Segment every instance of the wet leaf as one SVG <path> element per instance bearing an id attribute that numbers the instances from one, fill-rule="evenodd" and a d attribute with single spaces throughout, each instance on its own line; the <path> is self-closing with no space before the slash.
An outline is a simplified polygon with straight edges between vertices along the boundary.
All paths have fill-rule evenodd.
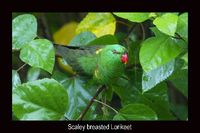
<path id="1" fill-rule="evenodd" d="M 148 72 L 143 72 L 142 81 L 142 88 L 143 92 L 147 91 L 152 88 L 156 85 L 161 82 L 167 78 L 173 73 L 174 69 L 174 65 L 175 61 L 173 59 L 172 61 L 157 68 Z"/>
<path id="2" fill-rule="evenodd" d="M 28 43 L 32 40 L 37 36 L 37 23 L 36 19 L 33 15 L 29 14 L 23 14 L 25 15 L 21 15 L 13 19 L 12 24 L 12 49 L 21 49 L 24 45 Z"/>
<path id="3" fill-rule="evenodd" d="M 159 37 L 153 37 L 149 38 L 142 43 L 142 46 L 140 50 L 139 56 L 140 62 L 145 72 L 148 72 L 161 66 L 165 64 L 170 61 L 176 57 L 181 53 L 182 47 L 186 43 L 182 40 L 179 40 L 171 38 L 167 36 L 161 36 Z"/>
<path id="4" fill-rule="evenodd" d="M 34 67 L 40 68 L 49 72 L 49 73 L 53 73 L 52 72 L 54 66 L 55 60 L 55 54 L 54 50 L 53 45 L 51 42 L 45 39 L 37 39 L 28 43 L 28 45 L 24 46 L 20 52 L 20 59 L 31 66 Z"/>
<path id="5" fill-rule="evenodd" d="M 76 120 L 79 116 L 83 110 L 84 110 L 94 94 L 95 94 L 97 87 L 91 86 L 87 86 L 87 84 L 84 80 L 79 77 L 69 77 L 64 73 L 58 72 L 60 71 L 55 71 L 53 74 L 53 78 L 57 80 L 64 86 L 65 90 L 67 90 L 69 97 L 69 109 L 66 111 L 65 115 L 68 119 L 72 120 Z M 96 103 L 94 103 L 89 110 L 84 118 L 86 120 L 94 120 L 96 117 L 95 106 L 96 108 Z"/>
<path id="6" fill-rule="evenodd" d="M 64 113 L 68 110 L 68 95 L 63 86 L 56 81 L 52 79 L 49 79 L 45 78 L 45 79 L 28 82 L 20 85 L 15 89 L 13 91 L 12 95 L 13 111 L 17 118 L 21 120 L 59 120 L 63 118 L 64 117 Z"/>

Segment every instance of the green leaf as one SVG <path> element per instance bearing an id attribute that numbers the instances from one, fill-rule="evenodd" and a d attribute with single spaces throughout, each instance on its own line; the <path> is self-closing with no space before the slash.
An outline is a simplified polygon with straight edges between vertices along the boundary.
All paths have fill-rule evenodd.
<path id="1" fill-rule="evenodd" d="M 168 63 L 161 66 L 155 69 L 148 72 L 144 72 L 142 78 L 142 88 L 143 92 L 147 91 L 152 88 L 156 85 L 161 82 L 167 78 L 172 74 L 174 70 L 174 67 L 175 61 L 173 60 L 169 62 Z"/>
<path id="2" fill-rule="evenodd" d="M 173 103 L 175 104 L 171 103 L 171 109 L 177 117 L 181 120 L 187 120 L 188 118 L 188 106 L 183 104 L 177 104 Z"/>
<path id="3" fill-rule="evenodd" d="M 97 88 L 96 86 L 96 88 L 93 86 L 87 85 L 87 84 L 84 79 L 82 79 L 79 77 L 69 77 L 64 73 L 58 72 L 60 71 L 55 71 L 53 74 L 53 78 L 60 82 L 64 87 L 67 91 L 69 96 L 69 104 L 70 102 L 69 108 L 66 112 L 65 115 L 68 119 L 72 120 L 76 120 L 84 109 L 85 109 L 87 105 L 95 93 Z M 95 106 L 96 108 L 96 103 L 94 103 L 90 108 L 87 113 L 84 117 L 85 120 L 94 120 L 96 117 Z"/>
<path id="4" fill-rule="evenodd" d="M 116 81 L 117 84 L 114 84 L 113 87 L 114 92 L 120 97 L 122 105 L 122 107 L 127 105 L 129 104 L 138 103 L 147 105 L 155 111 L 157 115 L 159 120 L 173 120 L 176 118 L 171 114 L 168 98 L 167 87 L 165 83 L 163 83 L 159 84 L 150 90 L 142 94 L 137 88 L 133 87 L 133 81 L 128 81 L 131 83 L 126 83 L 123 79 L 123 83 L 122 81 Z"/>
<path id="5" fill-rule="evenodd" d="M 19 84 L 20 86 L 21 82 L 19 75 L 16 70 L 12 70 L 12 89 L 15 89 Z"/>
<path id="6" fill-rule="evenodd" d="M 102 36 L 98 38 L 97 38 L 94 40 L 90 42 L 88 42 L 90 43 L 86 45 L 105 45 L 114 44 L 118 44 L 119 43 L 116 37 L 112 35 L 105 35 L 103 36 Z"/>
<path id="7" fill-rule="evenodd" d="M 125 119 L 126 120 L 157 120 L 157 116 L 155 112 L 150 108 L 147 106 L 143 104 L 130 104 L 125 106 L 120 110 L 118 115 L 114 117 L 115 120 L 119 118 L 119 120 Z"/>
<path id="8" fill-rule="evenodd" d="M 31 66 L 34 67 L 40 68 L 45 70 L 49 72 L 49 73 L 53 73 L 52 72 L 54 66 L 55 60 L 55 53 L 53 45 L 51 42 L 45 39 L 37 39 L 28 43 L 28 45 L 25 45 L 20 52 L 20 59 Z"/>
<path id="9" fill-rule="evenodd" d="M 142 46 L 140 50 L 139 56 L 140 62 L 142 66 L 144 71 L 147 72 L 157 68 L 165 64 L 176 57 L 181 53 L 182 47 L 185 43 L 183 40 L 179 40 L 172 38 L 171 38 L 168 36 L 162 36 L 158 37 L 153 37 L 149 38 L 142 43 Z"/>
<path id="10" fill-rule="evenodd" d="M 31 67 L 30 67 L 27 74 L 27 81 L 32 81 L 37 80 L 40 74 L 40 69 L 39 68 Z"/>
<path id="11" fill-rule="evenodd" d="M 116 13 L 118 12 L 114 13 L 116 16 L 126 19 L 130 20 L 128 21 L 136 22 L 140 23 L 145 21 L 145 20 L 149 19 L 149 17 L 150 13 Z"/>
<path id="12" fill-rule="evenodd" d="M 177 33 L 187 41 L 188 39 L 188 13 L 184 13 L 180 15 L 178 19 L 177 32 Z"/>
<path id="13" fill-rule="evenodd" d="M 178 19 L 178 16 L 175 14 L 171 13 L 167 13 L 161 16 L 156 18 L 153 22 L 154 26 L 155 24 L 157 28 L 162 32 L 168 35 L 173 36 L 174 36 L 174 35 L 176 31 Z"/>
<path id="14" fill-rule="evenodd" d="M 69 94 L 70 102 L 71 103 L 69 109 L 66 113 L 66 116 L 72 120 L 78 118 L 78 117 L 81 113 L 84 110 L 91 99 L 95 92 L 95 89 L 93 88 L 88 88 L 84 87 L 84 82 L 81 80 L 77 78 L 72 78 L 67 80 L 66 81 L 64 86 L 68 87 L 66 88 Z M 95 104 L 94 104 L 87 113 L 87 116 L 84 117 L 84 119 L 88 120 L 92 119 L 91 120 L 95 118 L 95 114 L 92 113 L 95 111 Z"/>
<path id="15" fill-rule="evenodd" d="M 185 69 L 177 71 L 171 76 L 170 77 L 169 79 L 173 84 L 184 96 L 188 98 L 188 69 Z"/>
<path id="16" fill-rule="evenodd" d="M 140 96 L 141 94 L 141 92 L 139 91 L 142 87 L 141 82 L 142 84 L 142 70 L 138 68 L 139 69 L 134 69 L 130 71 L 127 72 L 126 75 L 128 79 L 123 78 L 119 78 L 112 84 L 112 88 L 115 93 L 120 97 L 122 106 L 135 102 L 139 94 Z"/>
<path id="17" fill-rule="evenodd" d="M 33 15 L 29 14 L 24 14 L 19 16 L 14 19 L 13 18 L 12 25 L 12 49 L 20 49 L 26 44 L 32 40 L 37 36 L 37 23 L 36 19 Z"/>
<path id="18" fill-rule="evenodd" d="M 153 109 L 157 114 L 159 120 L 173 120 L 177 119 L 172 115 L 170 108 L 170 105 L 168 95 L 168 90 L 167 86 L 165 82 L 164 82 L 162 83 L 161 83 L 157 85 L 153 88 L 151 90 L 147 91 L 144 93 L 143 94 L 141 100 L 140 98 L 140 102 L 141 102 L 147 105 Z"/>
<path id="19" fill-rule="evenodd" d="M 150 27 L 151 31 L 152 30 L 156 37 L 161 37 L 166 35 L 157 29 L 159 28 L 154 27 Z"/>
<path id="20" fill-rule="evenodd" d="M 120 114 L 119 113 L 115 115 L 113 119 L 114 120 L 126 120 L 126 118 L 125 118 Z"/>
<path id="21" fill-rule="evenodd" d="M 12 104 L 14 114 L 21 120 L 59 120 L 63 118 L 64 114 L 68 109 L 68 95 L 63 86 L 53 79 L 48 79 L 46 78 L 44 79 L 30 82 L 17 86 L 17 88 L 13 90 L 12 96 L 12 100 L 13 106 Z"/>
<path id="22" fill-rule="evenodd" d="M 111 13 L 88 13 L 86 17 L 81 21 L 76 30 L 77 35 L 78 34 L 85 31 L 89 31 L 93 33 L 98 37 L 109 34 L 114 35 L 115 30 L 116 26 L 116 24 L 115 26 L 116 22 L 115 19 Z"/>
<path id="23" fill-rule="evenodd" d="M 72 46 L 83 46 L 87 44 L 95 39 L 96 39 L 96 37 L 93 33 L 89 32 L 83 32 L 77 35 L 70 41 L 69 45 Z"/>
<path id="24" fill-rule="evenodd" d="M 184 60 L 184 65 L 182 69 L 188 69 L 188 52 L 186 53 L 180 58 Z"/>

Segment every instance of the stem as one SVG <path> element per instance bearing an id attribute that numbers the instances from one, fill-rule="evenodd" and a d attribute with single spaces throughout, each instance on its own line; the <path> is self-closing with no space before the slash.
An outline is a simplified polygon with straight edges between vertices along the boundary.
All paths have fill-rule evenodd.
<path id="1" fill-rule="evenodd" d="M 108 105 L 107 104 L 100 101 L 96 99 L 93 99 L 94 101 L 104 105 L 105 106 L 109 108 L 115 112 L 117 115 L 118 111 L 116 110 L 112 107 Z"/>
<path id="2" fill-rule="evenodd" d="M 142 23 L 140 23 L 140 24 L 142 31 L 142 40 L 146 39 L 145 38 L 145 32 L 144 27 Z"/>
<path id="3" fill-rule="evenodd" d="M 185 39 L 184 39 L 177 33 L 174 34 L 178 36 L 176 37 L 174 37 L 174 38 L 183 40 L 186 44 L 187 43 Z"/>
<path id="4" fill-rule="evenodd" d="M 95 100 L 97 96 L 106 88 L 104 84 L 102 87 L 101 85 L 101 87 L 97 89 L 97 91 L 86 107 L 82 112 L 78 118 L 76 119 L 78 120 L 82 120 L 85 115 L 93 103 L 94 102 L 94 98 Z"/>
<path id="5" fill-rule="evenodd" d="M 16 70 L 17 72 L 21 70 L 21 69 L 27 65 L 26 63 L 24 64 Z"/>

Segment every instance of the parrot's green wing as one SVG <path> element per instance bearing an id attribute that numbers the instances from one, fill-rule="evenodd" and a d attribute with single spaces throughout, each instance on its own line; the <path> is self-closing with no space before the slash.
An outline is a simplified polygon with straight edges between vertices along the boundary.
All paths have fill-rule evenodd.
<path id="1" fill-rule="evenodd" d="M 111 45 L 99 45 L 75 47 L 71 46 L 57 46 L 56 49 L 56 54 L 59 55 L 64 58 L 67 62 L 78 74 L 82 75 L 86 75 L 93 76 L 93 79 L 97 82 L 101 84 L 108 84 L 112 81 L 120 76 L 123 72 L 125 67 L 126 61 L 127 52 L 126 48 L 118 44 L 115 44 Z M 122 59 L 123 55 L 125 57 Z"/>
<path id="2" fill-rule="evenodd" d="M 67 62 L 78 74 L 83 75 L 91 75 L 93 74 L 92 69 L 94 69 L 96 62 L 95 63 L 96 59 L 95 52 L 102 48 L 102 46 L 86 46 L 80 47 L 66 46 L 58 45 L 54 48 L 56 48 L 56 53 L 59 57 L 60 56 L 66 60 Z M 87 63 L 87 67 L 86 65 Z"/>

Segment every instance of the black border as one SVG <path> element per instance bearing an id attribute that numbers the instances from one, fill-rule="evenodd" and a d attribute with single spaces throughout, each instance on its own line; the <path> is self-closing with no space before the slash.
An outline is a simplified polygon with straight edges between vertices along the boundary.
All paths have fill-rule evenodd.
<path id="1" fill-rule="evenodd" d="M 69 130 L 67 128 L 69 123 L 74 124 L 106 124 L 110 123 L 115 124 L 120 124 L 120 123 L 125 125 L 132 124 L 133 132 L 139 132 L 143 131 L 154 132 L 172 131 L 176 130 L 181 131 L 189 131 L 191 123 L 191 112 L 189 107 L 189 121 L 127 121 L 123 122 L 117 121 L 80 121 L 82 122 L 72 121 L 63 122 L 57 121 L 12 121 L 12 83 L 12 75 L 11 68 L 12 70 L 11 55 L 11 41 L 12 27 L 11 29 L 12 21 L 12 12 L 28 12 L 32 11 L 47 12 L 72 12 L 103 11 L 168 11 L 177 11 L 182 12 L 189 11 L 189 18 L 191 18 L 192 14 L 189 10 L 189 1 L 183 0 L 126 0 L 93 0 L 71 1 L 65 0 L 53 2 L 44 0 L 39 2 L 33 1 L 12 2 L 1 5 L 4 7 L 0 9 L 0 14 L 2 19 L 0 21 L 0 25 L 2 25 L 2 29 L 0 30 L 1 40 L 2 44 L 0 44 L 1 49 L 0 55 L 3 63 L 4 64 L 0 65 L 2 72 L 0 81 L 4 84 L 0 87 L 0 93 L 1 97 L 0 104 L 3 108 L 0 109 L 0 129 L 4 128 L 6 131 L 11 130 L 16 132 L 20 131 L 48 131 L 65 132 Z M 195 98 L 191 97 L 190 88 L 189 90 L 189 100 L 193 99 Z M 190 64 L 194 61 L 189 61 L 189 67 L 189 68 L 195 66 Z M 189 86 L 192 88 L 196 87 L 189 82 Z M 189 75 L 190 75 L 192 69 L 189 69 Z M 191 53 L 191 48 L 189 48 L 189 53 Z M 192 58 L 189 54 L 189 60 Z M 189 105 L 193 102 L 189 101 Z M 192 24 L 189 22 L 190 26 Z M 189 43 L 191 42 L 189 39 Z"/>

